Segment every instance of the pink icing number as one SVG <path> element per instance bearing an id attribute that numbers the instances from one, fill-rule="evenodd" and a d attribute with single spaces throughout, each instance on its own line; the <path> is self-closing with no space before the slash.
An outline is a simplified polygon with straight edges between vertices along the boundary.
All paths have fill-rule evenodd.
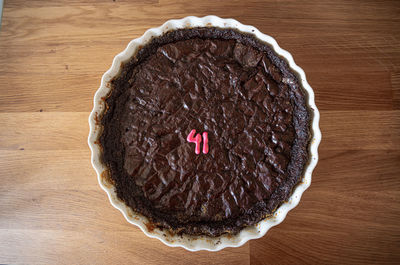
<path id="1" fill-rule="evenodd" d="M 208 133 L 203 131 L 202 136 L 199 134 L 198 133 L 195 137 L 196 131 L 194 128 L 189 134 L 187 137 L 187 141 L 191 143 L 195 143 L 196 144 L 195 148 L 195 152 L 196 154 L 200 154 L 200 146 L 202 139 L 204 140 L 202 152 L 205 154 L 207 154 L 209 150 L 208 141 Z"/>
<path id="2" fill-rule="evenodd" d="M 189 134 L 187 137 L 187 141 L 191 143 L 195 143 L 196 144 L 195 148 L 195 152 L 196 154 L 200 154 L 200 149 L 201 137 L 198 133 L 194 138 L 195 133 L 196 135 L 196 131 L 194 128 Z"/>
<path id="3" fill-rule="evenodd" d="M 203 132 L 202 136 L 203 136 L 204 143 L 203 144 L 203 150 L 202 150 L 204 154 L 207 154 L 209 150 L 208 145 L 208 134 L 207 132 Z"/>

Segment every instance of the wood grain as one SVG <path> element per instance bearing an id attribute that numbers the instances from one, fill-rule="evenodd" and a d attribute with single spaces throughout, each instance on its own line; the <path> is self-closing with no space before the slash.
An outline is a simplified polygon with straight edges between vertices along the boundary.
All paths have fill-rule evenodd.
<path id="1" fill-rule="evenodd" d="M 11 264 L 308 264 L 400 264 L 400 9 L 400 1 L 245 1 L 99 0 L 76 0 L 32 1 L 9 0 L 5 3 L 0 37 L 0 208 L 0 264 Z M 290 213 L 282 224 L 271 229 L 265 237 L 250 242 L 240 248 L 230 248 L 216 253 L 204 252 L 191 253 L 179 248 L 171 248 L 145 236 L 140 230 L 128 224 L 119 212 L 111 206 L 106 195 L 98 186 L 95 173 L 90 164 L 90 153 L 86 141 L 88 133 L 87 119 L 92 106 L 93 96 L 100 83 L 100 77 L 110 66 L 114 56 L 125 48 L 130 40 L 140 36 L 146 29 L 160 25 L 168 19 L 194 15 L 201 16 L 209 14 L 235 18 L 245 24 L 249 24 L 276 38 L 281 47 L 291 52 L 296 61 L 306 72 L 308 80 L 316 94 L 316 101 L 321 113 L 321 127 L 323 138 L 320 148 L 320 161 L 314 173 L 312 186 L 305 193 L 298 207 Z"/>

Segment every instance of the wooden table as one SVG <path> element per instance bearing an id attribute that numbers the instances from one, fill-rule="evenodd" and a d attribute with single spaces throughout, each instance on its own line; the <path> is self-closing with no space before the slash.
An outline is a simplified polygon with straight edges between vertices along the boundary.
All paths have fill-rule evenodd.
<path id="1" fill-rule="evenodd" d="M 400 1 L 386 1 L 378 3 L 372 1 L 225 1 L 205 0 L 184 2 L 173 0 L 90 0 L 86 1 L 72 0 L 40 1 L 5 0 L 0 39 L 0 263 L 21 264 L 288 264 L 303 263 L 400 263 Z M 147 238 L 139 229 L 129 224 L 118 211 L 111 206 L 105 194 L 100 188 L 90 162 L 90 152 L 87 145 L 88 125 L 87 119 L 92 106 L 92 98 L 100 83 L 101 75 L 110 67 L 113 57 L 125 48 L 129 40 L 141 36 L 146 29 L 160 25 L 166 20 L 191 15 L 203 16 L 208 14 L 235 18 L 243 23 L 253 25 L 275 38 L 281 46 L 291 52 L 298 64 L 304 69 L 315 92 L 317 105 L 321 112 L 322 143 L 320 147 L 320 161 L 313 175 L 313 184 L 305 193 L 299 206 L 290 212 L 283 224 L 271 229 L 263 239 L 253 240 L 239 248 L 229 248 L 216 253 L 204 252 L 191 253 L 179 248 L 171 248 L 154 239 Z"/>

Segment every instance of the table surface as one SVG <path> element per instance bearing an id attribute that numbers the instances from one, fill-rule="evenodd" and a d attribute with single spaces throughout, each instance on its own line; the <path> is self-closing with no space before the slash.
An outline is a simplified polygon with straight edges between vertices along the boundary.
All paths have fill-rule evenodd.
<path id="1" fill-rule="evenodd" d="M 42 1 L 5 0 L 0 39 L 0 263 L 11 264 L 164 264 L 214 264 L 377 263 L 400 263 L 400 1 L 387 1 L 376 3 L 372 1 L 238 1 L 120 0 L 66 0 Z M 194 15 L 201 16 L 210 14 L 234 18 L 245 24 L 249 24 L 274 37 L 283 48 L 291 52 L 297 63 L 305 70 L 308 79 L 316 94 L 316 102 L 321 114 L 322 142 L 320 146 L 320 160 L 314 173 L 311 187 L 304 194 L 298 207 L 291 211 L 283 223 L 271 229 L 263 238 L 249 242 L 240 248 L 229 248 L 216 253 L 203 251 L 192 253 L 180 248 L 167 247 L 157 240 L 148 238 L 137 228 L 129 224 L 117 210 L 110 205 L 106 195 L 100 188 L 90 162 L 90 152 L 87 145 L 88 119 L 94 93 L 99 86 L 102 74 L 110 67 L 113 57 L 123 49 L 131 39 L 141 36 L 146 29 L 160 25 L 168 19 Z"/>

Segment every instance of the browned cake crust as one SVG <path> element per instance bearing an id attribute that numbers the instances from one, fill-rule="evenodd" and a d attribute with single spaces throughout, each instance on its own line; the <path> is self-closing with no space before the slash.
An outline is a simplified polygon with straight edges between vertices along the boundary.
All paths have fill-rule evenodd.
<path id="1" fill-rule="evenodd" d="M 134 210 L 148 217 L 155 226 L 172 230 L 177 233 L 216 236 L 226 233 L 236 233 L 246 226 L 255 224 L 270 214 L 289 197 L 293 188 L 300 180 L 309 156 L 307 147 L 310 138 L 309 117 L 305 95 L 296 75 L 290 70 L 286 62 L 275 54 L 269 46 L 249 36 L 230 29 L 206 28 L 195 28 L 172 31 L 154 39 L 139 52 L 130 62 L 123 66 L 121 74 L 112 81 L 112 90 L 106 101 L 108 108 L 101 121 L 104 128 L 100 141 L 103 148 L 103 161 L 110 169 L 111 177 L 115 184 L 118 197 Z M 209 140 L 209 153 L 195 154 L 195 144 L 187 142 L 187 136 L 194 128 L 198 133 L 207 132 Z"/>

